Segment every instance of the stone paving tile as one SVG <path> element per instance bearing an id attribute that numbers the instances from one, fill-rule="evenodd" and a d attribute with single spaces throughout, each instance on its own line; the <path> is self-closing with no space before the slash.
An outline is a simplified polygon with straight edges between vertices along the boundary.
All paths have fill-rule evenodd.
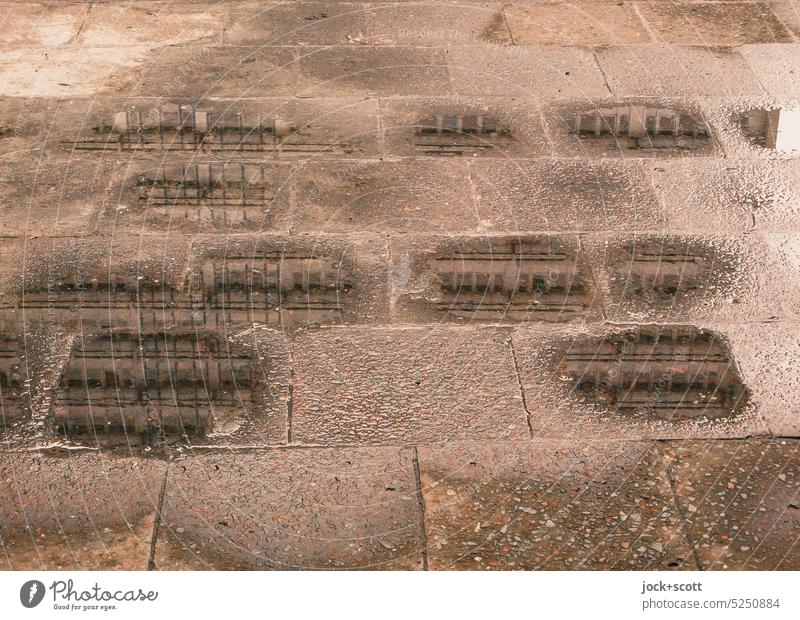
<path id="1" fill-rule="evenodd" d="M 682 44 L 725 45 L 737 45 L 751 43 L 791 42 L 793 39 L 790 33 L 771 11 L 766 2 L 730 2 L 726 3 L 704 2 L 687 2 L 678 0 L 677 2 L 643 2 L 637 3 L 638 10 L 656 32 L 661 41 Z"/>
<path id="2" fill-rule="evenodd" d="M 665 452 L 671 459 L 670 470 L 675 479 L 677 500 L 686 516 L 686 523 L 701 565 L 706 570 L 797 570 L 800 565 L 800 445 L 797 441 L 748 439 L 743 441 L 708 442 L 692 441 L 668 445 Z"/>
<path id="3" fill-rule="evenodd" d="M 749 45 L 742 46 L 739 51 L 766 91 L 774 97 L 800 97 L 800 44 L 771 44 Z"/>
<path id="4" fill-rule="evenodd" d="M 71 43 L 79 31 L 88 10 L 88 4 L 59 5 L 51 3 L 27 2 L 15 2 L 0 6 L 0 18 L 4 24 L 3 48 L 16 49 L 23 47 L 55 47 Z"/>
<path id="5" fill-rule="evenodd" d="M 393 279 L 393 321 L 400 323 L 425 323 L 458 322 L 462 323 L 571 322 L 596 321 L 601 319 L 599 300 L 591 267 L 576 235 L 455 236 L 451 234 L 439 236 L 428 235 L 393 237 L 390 243 Z"/>
<path id="6" fill-rule="evenodd" d="M 51 457 L 52 450 L 39 453 L 5 452 L 0 457 L 0 569 L 27 570 L 145 570 L 148 564 L 153 526 L 166 465 L 164 462 L 84 452 Z"/>
<path id="7" fill-rule="evenodd" d="M 653 44 L 647 45 L 613 46 L 596 49 L 597 59 L 613 96 L 656 96 L 667 97 L 704 96 L 728 96 L 764 94 L 759 81 L 760 74 L 752 65 L 748 66 L 737 49 L 726 47 L 707 48 L 706 47 Z"/>
<path id="8" fill-rule="evenodd" d="M 778 232 L 797 231 L 798 195 L 800 167 L 797 162 L 765 162 L 737 160 L 662 160 L 653 166 L 654 185 L 666 214 L 666 229 L 674 232 L 691 231 L 715 234 L 745 232 L 755 229 Z"/>
<path id="9" fill-rule="evenodd" d="M 502 45 L 511 43 L 510 32 L 504 16 L 504 4 L 495 2 L 483 2 L 472 4 L 451 5 L 435 2 L 429 2 L 424 4 L 372 5 L 370 12 L 369 23 L 366 41 L 371 44 L 390 45 L 439 45 L 488 44 Z"/>
<path id="10" fill-rule="evenodd" d="M 783 379 L 780 369 L 760 366 L 755 374 L 751 369 L 768 353 L 764 341 L 753 338 L 741 341 L 743 329 L 737 325 L 702 325 L 695 327 L 680 325 L 585 325 L 557 327 L 524 326 L 516 328 L 512 339 L 534 437 L 620 439 L 720 438 L 765 434 L 769 431 L 763 417 L 777 406 L 770 387 Z M 796 398 L 793 388 L 780 398 Z M 657 336 L 662 342 L 656 346 L 652 336 Z"/>
<path id="11" fill-rule="evenodd" d="M 334 329 L 302 334 L 294 341 L 293 356 L 295 370 L 292 421 L 292 441 L 307 444 L 375 444 L 439 442 L 461 439 L 491 439 L 528 436 L 528 430 L 506 330 L 440 327 L 399 329 Z"/>
<path id="12" fill-rule="evenodd" d="M 751 400 L 765 421 L 771 435 L 800 437 L 800 381 L 795 370 L 800 362 L 800 338 L 796 322 L 748 324 L 739 329 L 732 327 L 727 332 L 737 354 L 737 360 L 745 381 L 751 388 Z"/>
<path id="13" fill-rule="evenodd" d="M 603 300 L 604 317 L 611 322 L 659 322 L 688 323 L 696 321 L 758 321 L 797 317 L 792 301 L 800 303 L 793 283 L 800 274 L 797 263 L 764 235 L 732 236 L 708 235 L 661 235 L 639 233 L 627 235 L 588 235 L 582 239 L 582 245 L 598 281 Z"/>
<path id="14" fill-rule="evenodd" d="M 58 104 L 50 100 L 44 99 L 32 99 L 10 98 L 0 96 L 0 158 L 5 162 L 10 162 L 17 157 L 39 158 L 38 150 L 50 125 L 52 115 Z"/>
<path id="15" fill-rule="evenodd" d="M 221 39 L 224 28 L 225 5 L 206 1 L 201 7 L 169 0 L 151 1 L 138 1 L 133 3 L 93 5 L 87 13 L 76 41 L 78 45 L 90 47 L 137 45 L 143 44 L 176 45 L 202 41 L 216 41 Z"/>
<path id="16" fill-rule="evenodd" d="M 500 161 L 483 160 L 470 162 L 470 168 L 477 195 L 480 218 L 486 230 L 507 232 L 530 231 L 597 231 L 660 230 L 663 226 L 661 209 L 652 186 L 648 166 L 642 162 L 626 161 Z"/>
<path id="17" fill-rule="evenodd" d="M 542 102 L 542 111 L 554 153 L 557 157 L 604 158 L 669 158 L 723 155 L 713 131 L 698 104 L 688 99 L 648 98 L 627 98 L 615 99 L 550 101 Z M 653 135 L 657 122 L 660 129 L 658 135 Z M 677 135 L 671 132 L 677 123 L 678 129 Z"/>
<path id="18" fill-rule="evenodd" d="M 551 151 L 547 134 L 542 123 L 537 104 L 529 100 L 510 100 L 506 98 L 484 98 L 478 99 L 458 97 L 418 98 L 385 99 L 381 103 L 381 122 L 386 153 L 390 155 L 440 157 L 470 157 L 521 158 L 547 155 Z"/>
<path id="19" fill-rule="evenodd" d="M 405 160 L 320 162 L 308 162 L 298 169 L 296 175 L 296 203 L 292 229 L 300 231 L 334 231 L 407 232 L 476 230 L 479 224 L 472 188 L 468 182 L 469 172 L 465 163 L 457 161 Z"/>
<path id="20" fill-rule="evenodd" d="M 650 42 L 651 38 L 645 25 L 637 14 L 633 4 L 607 0 L 586 0 L 577 2 L 523 2 L 507 5 L 504 11 L 515 45 L 548 44 L 601 44 L 620 45 Z"/>
<path id="21" fill-rule="evenodd" d="M 292 48 L 270 47 L 222 47 L 198 46 L 167 46 L 149 53 L 136 77 L 136 82 L 129 86 L 123 82 L 117 94 L 135 96 L 176 97 L 189 97 L 196 100 L 208 97 L 289 97 L 295 94 L 298 84 L 298 55 Z M 330 93 L 317 93 L 323 97 Z"/>
<path id="22" fill-rule="evenodd" d="M 558 97 L 592 98 L 605 96 L 609 92 L 591 50 L 583 47 L 564 46 L 498 47 L 481 48 L 481 53 L 476 55 L 474 46 L 454 46 L 447 49 L 447 61 L 455 94 L 473 96 Z"/>
<path id="23" fill-rule="evenodd" d="M 361 3 L 337 2 L 300 2 L 268 4 L 250 1 L 232 4 L 225 30 L 225 40 L 227 44 L 255 45 L 331 45 L 356 43 L 368 33 L 368 18 L 370 14 L 370 5 Z"/>
<path id="24" fill-rule="evenodd" d="M 425 506 L 429 566 L 433 569 L 496 570 L 500 569 L 587 570 L 635 570 L 694 569 L 691 552 L 682 535 L 680 514 L 675 504 L 659 449 L 647 443 L 558 443 L 518 442 L 486 445 L 452 445 L 419 449 L 420 472 Z"/>
<path id="25" fill-rule="evenodd" d="M 800 4 L 795 0 L 768 0 L 768 5 L 771 11 L 794 36 L 796 41 L 800 31 Z"/>
<path id="26" fill-rule="evenodd" d="M 422 567 L 420 517 L 412 450 L 393 448 L 364 449 L 301 449 L 246 453 L 204 454 L 171 464 L 157 543 L 156 565 L 159 570 L 201 569 L 418 569 Z"/>
<path id="27" fill-rule="evenodd" d="M 299 59 L 300 77 L 297 94 L 302 97 L 337 96 L 442 95 L 451 93 L 449 74 L 444 51 L 440 49 L 405 47 L 309 47 L 302 48 Z"/>
<path id="28" fill-rule="evenodd" d="M 84 167 L 79 161 L 53 160 L 43 158 L 34 163 L 21 159 L 0 166 L 0 203 L 3 216 L 0 222 L 0 235 L 75 235 L 90 234 L 97 230 L 99 213 L 107 209 L 114 210 L 117 206 L 115 191 L 118 186 L 120 166 L 111 161 L 95 162 L 94 166 Z"/>

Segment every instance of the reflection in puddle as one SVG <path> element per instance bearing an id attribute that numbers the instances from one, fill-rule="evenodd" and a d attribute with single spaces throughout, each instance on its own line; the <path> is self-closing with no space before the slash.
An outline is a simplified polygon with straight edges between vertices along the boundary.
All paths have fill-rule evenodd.
<path id="1" fill-rule="evenodd" d="M 522 319 L 565 320 L 588 309 L 590 298 L 590 287 L 587 275 L 579 267 L 576 256 L 577 246 L 564 241 L 531 238 L 509 242 L 496 240 L 491 243 L 472 243 L 456 252 L 443 252 L 432 261 L 433 270 L 438 279 L 440 287 L 436 309 L 451 316 L 476 320 Z"/>
<path id="2" fill-rule="evenodd" d="M 800 151 L 800 110 L 782 109 L 755 109 L 747 112 L 742 119 L 743 128 L 748 138 L 757 145 L 784 153 L 792 153 Z"/>
<path id="3" fill-rule="evenodd" d="M 461 156 L 468 154 L 476 154 L 500 148 L 511 143 L 512 139 L 510 130 L 499 123 L 496 119 L 482 115 L 460 115 L 456 114 L 444 115 L 439 114 L 420 120 L 416 129 L 414 149 L 426 155 Z"/>
<path id="4" fill-rule="evenodd" d="M 579 339 L 570 344 L 561 362 L 559 374 L 579 400 L 616 411 L 638 412 L 662 419 L 715 418 L 733 414 L 743 406 L 748 396 L 726 343 L 712 331 L 682 326 L 649 326 L 617 334 Z"/>
<path id="5" fill-rule="evenodd" d="M 292 155 L 312 153 L 338 153 L 353 151 L 350 145 L 339 143 L 319 143 L 306 134 L 310 126 L 301 126 L 276 118 L 248 118 L 239 112 L 222 113 L 211 110 L 201 110 L 189 105 L 168 105 L 146 111 L 131 109 L 115 114 L 112 122 L 92 127 L 92 135 L 74 142 L 66 141 L 65 146 L 81 150 L 158 151 L 198 150 L 207 152 L 230 151 L 243 153 L 254 152 L 270 152 L 276 155 Z"/>
<path id="6" fill-rule="evenodd" d="M 146 335 L 133 332 L 118 332 L 83 338 L 76 343 L 60 383 L 55 419 L 57 429 L 71 437 L 99 435 L 128 435 L 130 440 L 179 435 L 202 436 L 212 428 L 215 420 L 225 420 L 241 415 L 246 404 L 251 402 L 257 382 L 255 368 L 248 357 L 235 352 L 217 336 L 191 332 L 183 334 L 159 333 Z"/>
<path id="7" fill-rule="evenodd" d="M 672 148 L 693 148 L 707 144 L 710 139 L 710 133 L 704 123 L 685 112 L 671 109 L 651 107 L 640 105 L 629 105 L 594 109 L 576 113 L 572 130 L 583 139 L 607 140 L 630 149 Z"/>

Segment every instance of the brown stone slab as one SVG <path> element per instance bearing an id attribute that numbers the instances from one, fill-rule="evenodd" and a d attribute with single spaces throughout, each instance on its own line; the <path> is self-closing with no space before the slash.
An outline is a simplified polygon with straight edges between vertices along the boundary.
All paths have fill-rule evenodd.
<path id="1" fill-rule="evenodd" d="M 642 325 L 582 326 L 544 329 L 528 326 L 517 328 L 513 336 L 513 344 L 534 436 L 548 438 L 653 439 L 714 437 L 741 437 L 767 432 L 762 413 L 768 409 L 761 404 L 767 393 L 761 388 L 768 377 L 747 372 L 747 358 L 755 355 L 753 343 L 747 348 L 734 339 L 740 326 Z"/>
<path id="2" fill-rule="evenodd" d="M 448 4 L 436 2 L 428 2 L 423 4 L 378 4 L 371 6 L 365 43 L 381 45 L 408 45 L 445 46 L 471 44 L 487 44 L 502 45 L 511 43 L 511 37 L 504 13 L 504 5 L 500 3 L 486 2 L 471 4 Z"/>
<path id="3" fill-rule="evenodd" d="M 197 569 L 417 569 L 422 567 L 419 505 L 411 451 L 397 448 L 373 449 L 301 449 L 201 455 L 172 464 L 165 496 L 155 564 L 160 570 Z"/>
<path id="4" fill-rule="evenodd" d="M 749 324 L 738 329 L 734 327 L 729 330 L 731 340 L 737 351 L 737 360 L 747 384 L 751 386 L 752 400 L 764 419 L 771 434 L 782 436 L 800 436 L 800 382 L 797 378 L 795 370 L 800 362 L 800 338 L 795 322 Z"/>
<path id="5" fill-rule="evenodd" d="M 367 161 L 308 162 L 296 172 L 296 197 L 292 228 L 299 231 L 374 232 L 395 231 L 399 232 L 448 231 L 475 230 L 479 225 L 468 169 L 465 163 L 456 161 L 404 160 Z"/>
<path id="6" fill-rule="evenodd" d="M 39 150 L 42 146 L 54 111 L 59 107 L 57 103 L 49 100 L 0 97 L 0 155 L 7 161 L 11 161 L 15 158 L 20 157 L 40 158 Z"/>
<path id="7" fill-rule="evenodd" d="M 724 3 L 680 1 L 676 2 L 644 2 L 636 4 L 641 14 L 655 31 L 660 40 L 668 43 L 714 45 L 737 45 L 749 43 L 762 43 L 789 42 L 793 40 L 790 33 L 771 11 L 766 2 L 728 2 Z"/>
<path id="8" fill-rule="evenodd" d="M 378 147 L 378 106 L 376 101 L 325 99 L 305 100 L 263 99 L 254 100 L 126 99 L 111 98 L 92 101 L 78 100 L 55 121 L 48 144 L 54 153 L 71 153 L 85 157 L 91 152 L 109 154 L 119 157 L 152 157 L 161 162 L 167 152 L 189 163 L 193 154 L 198 158 L 232 160 L 256 158 L 260 160 L 375 155 Z"/>
<path id="9" fill-rule="evenodd" d="M 204 41 L 220 41 L 224 30 L 225 5 L 206 1 L 200 6 L 180 2 L 160 1 L 138 1 L 134 3 L 119 5 L 101 3 L 92 7 L 87 13 L 76 39 L 78 45 L 89 47 L 140 45 L 145 44 L 160 45 L 178 45 Z"/>
<path id="10" fill-rule="evenodd" d="M 244 47 L 228 46 L 222 47 L 197 45 L 164 47 L 148 53 L 135 83 L 118 94 L 137 96 L 174 97 L 180 96 L 201 99 L 207 97 L 264 97 L 291 96 L 296 92 L 298 80 L 298 57 L 293 49 L 282 47 Z"/>
<path id="11" fill-rule="evenodd" d="M 599 282 L 603 297 L 604 317 L 615 322 L 630 322 L 757 321 L 793 317 L 789 300 L 798 297 L 791 284 L 797 276 L 797 267 L 773 242 L 761 235 L 737 236 L 703 235 L 660 235 L 640 233 L 628 235 L 589 235 L 582 241 Z"/>
<path id="12" fill-rule="evenodd" d="M 774 232 L 796 231 L 798 184 L 800 177 L 800 165 L 793 161 L 775 162 L 732 160 L 673 160 L 658 162 L 653 168 L 654 184 L 665 211 L 668 231 L 689 231 L 725 234 L 748 231 L 752 229 Z"/>
<path id="13" fill-rule="evenodd" d="M 88 11 L 88 4 L 56 5 L 52 3 L 34 2 L 17 2 L 0 5 L 0 16 L 5 26 L 2 46 L 12 49 L 23 47 L 55 47 L 71 43 L 74 39 Z"/>
<path id="14" fill-rule="evenodd" d="M 116 200 L 104 213 L 103 225 L 119 228 L 130 226 L 140 230 L 179 233 L 229 232 L 253 232 L 273 230 L 288 231 L 292 185 L 292 166 L 287 162 L 235 160 L 221 161 L 193 155 L 188 158 L 173 155 L 161 161 L 131 161 L 116 189 Z"/>
<path id="15" fill-rule="evenodd" d="M 554 47 L 550 46 L 510 47 L 501 46 L 482 48 L 477 55 L 474 46 L 454 46 L 447 49 L 447 59 L 454 92 L 459 95 L 478 96 L 551 97 L 567 97 L 586 98 L 606 96 L 609 92 L 591 50 L 583 47 Z"/>
<path id="16" fill-rule="evenodd" d="M 391 242 L 391 255 L 393 268 L 393 319 L 397 322 L 515 323 L 532 321 L 575 322 L 600 319 L 600 306 L 591 267 L 575 235 L 488 236 L 437 236 L 394 237 Z"/>
<path id="17" fill-rule="evenodd" d="M 0 522 L 2 529 L 0 536 L 0 568 L 16 570 L 145 570 L 148 564 L 153 526 L 166 464 L 160 461 L 128 458 L 88 452 L 65 452 L 63 457 L 44 453 L 5 452 L 0 458 Z"/>
<path id="18" fill-rule="evenodd" d="M 121 166 L 108 159 L 85 167 L 80 161 L 52 160 L 44 157 L 33 163 L 20 157 L 19 160 L 4 164 L 0 170 L 0 235 L 50 236 L 91 234 L 97 230 L 100 213 L 106 210 L 114 210 L 117 206 L 115 193 L 121 174 Z"/>
<path id="19" fill-rule="evenodd" d="M 648 443 L 606 443 L 594 444 L 520 442 L 485 445 L 451 445 L 441 448 L 420 448 L 420 471 L 425 507 L 429 565 L 432 569 L 501 570 L 636 570 L 695 569 L 690 550 L 682 535 L 680 514 L 674 503 L 663 460 L 657 448 Z"/>
<path id="20" fill-rule="evenodd" d="M 800 482 L 799 475 L 800 445 L 797 441 L 748 439 L 743 441 L 709 442 L 691 441 L 667 445 L 666 452 L 671 459 L 670 470 L 675 479 L 677 500 L 686 519 L 686 524 L 702 568 L 706 570 L 796 570 L 800 567 Z"/>
<path id="21" fill-rule="evenodd" d="M 775 97 L 800 97 L 800 43 L 789 44 L 765 43 L 763 44 L 745 45 L 740 48 L 741 54 L 768 94 Z"/>
<path id="22" fill-rule="evenodd" d="M 655 96 L 662 97 L 754 95 L 764 93 L 759 80 L 736 49 L 728 47 L 706 47 L 652 44 L 648 45 L 612 46 L 595 49 L 595 53 L 612 94 L 616 96 Z"/>
<path id="23" fill-rule="evenodd" d="M 231 7 L 225 30 L 225 42 L 231 44 L 258 45 L 335 45 L 356 42 L 368 32 L 368 23 L 370 5 L 361 3 L 337 2 L 306 2 L 271 4 L 260 2 L 242 2 Z"/>
<path id="24" fill-rule="evenodd" d="M 661 210 L 652 187 L 648 167 L 641 162 L 543 160 L 537 161 L 496 161 L 485 160 L 470 162 L 470 170 L 477 194 L 479 215 L 485 229 L 500 232 L 539 231 L 554 232 L 558 231 L 659 230 L 663 225 Z"/>
<path id="25" fill-rule="evenodd" d="M 528 436 L 528 430 L 508 341 L 509 335 L 505 330 L 439 327 L 404 329 L 335 329 L 299 335 L 292 350 L 295 368 L 292 424 L 292 441 L 313 444 L 380 444 L 448 441 L 465 438 L 486 439 Z"/>
<path id="26" fill-rule="evenodd" d="M 509 158 L 542 156 L 550 153 L 550 144 L 535 102 L 502 98 L 410 98 L 406 99 L 389 99 L 381 101 L 381 121 L 386 153 L 393 155 L 424 157 L 484 157 Z"/>
<path id="27" fill-rule="evenodd" d="M 543 104 L 543 113 L 554 152 L 558 157 L 605 158 L 664 158 L 720 155 L 721 150 L 713 132 L 696 102 L 684 99 L 655 98 L 628 98 L 555 102 Z"/>
<path id="28" fill-rule="evenodd" d="M 442 95 L 451 93 L 450 78 L 444 51 L 439 49 L 406 47 L 309 47 L 301 49 L 299 54 L 300 80 L 296 95 L 304 97 L 334 96 Z"/>
<path id="29" fill-rule="evenodd" d="M 554 2 L 516 3 L 505 7 L 504 13 L 516 45 L 548 44 L 584 44 L 588 45 L 605 44 L 616 45 L 646 43 L 652 39 L 632 4 L 613 1 L 593 0 L 584 0 L 577 2 Z"/>

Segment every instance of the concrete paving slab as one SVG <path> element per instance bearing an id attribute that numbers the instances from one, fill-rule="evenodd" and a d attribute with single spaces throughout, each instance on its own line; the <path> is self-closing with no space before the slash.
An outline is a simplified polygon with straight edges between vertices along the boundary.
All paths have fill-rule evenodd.
<path id="1" fill-rule="evenodd" d="M 737 45 L 751 43 L 789 42 L 793 40 L 792 35 L 771 11 L 767 2 L 687 2 L 678 0 L 678 2 L 645 2 L 637 3 L 637 8 L 642 16 L 656 32 L 660 41 L 681 44 L 724 45 Z"/>
<path id="2" fill-rule="evenodd" d="M 619 96 L 652 96 L 667 97 L 752 95 L 763 94 L 763 90 L 752 64 L 748 67 L 738 50 L 730 47 L 709 47 L 651 44 L 647 45 L 612 46 L 595 49 L 597 58 L 612 94 Z"/>
<path id="3" fill-rule="evenodd" d="M 474 196 L 466 164 L 457 161 L 387 160 L 381 161 L 308 162 L 298 169 L 296 176 L 296 203 L 292 226 L 297 231 L 376 232 L 407 232 L 476 230 L 479 225 Z"/>
<path id="4" fill-rule="evenodd" d="M 393 321 L 403 323 L 510 323 L 534 321 L 561 322 L 581 322 L 601 319 L 600 304 L 591 267 L 575 235 L 501 236 L 397 236 L 390 241 L 393 276 Z"/>
<path id="5" fill-rule="evenodd" d="M 747 45 L 740 48 L 740 52 L 750 68 L 757 77 L 767 93 L 775 97 L 800 97 L 800 44 L 782 44 L 772 43 L 768 44 Z"/>
<path id="6" fill-rule="evenodd" d="M 444 51 L 440 49 L 405 47 L 308 47 L 302 49 L 299 57 L 300 79 L 296 94 L 301 97 L 338 96 L 444 95 L 451 93 L 450 80 Z"/>
<path id="7" fill-rule="evenodd" d="M 792 298 L 800 302 L 792 284 L 798 276 L 796 263 L 766 236 L 755 234 L 746 236 L 694 235 L 659 235 L 640 233 L 628 235 L 588 235 L 581 240 L 588 260 L 596 274 L 603 300 L 604 317 L 612 322 L 659 322 L 690 323 L 696 321 L 757 321 L 794 318 L 798 314 L 790 308 Z"/>
<path id="8" fill-rule="evenodd" d="M 555 155 L 561 157 L 602 158 L 671 158 L 697 156 L 713 156 L 723 154 L 714 133 L 696 102 L 686 99 L 636 98 L 606 99 L 597 100 L 549 101 L 542 104 L 543 114 Z"/>
<path id="9" fill-rule="evenodd" d="M 0 521 L 2 525 L 0 567 L 7 570 L 141 570 L 147 569 L 154 520 L 166 466 L 165 462 L 114 456 L 107 454 L 66 452 L 64 456 L 51 456 L 45 453 L 4 452 L 0 458 Z"/>
<path id="10" fill-rule="evenodd" d="M 740 326 L 639 325 L 612 324 L 603 326 L 518 327 L 513 334 L 513 343 L 534 437 L 546 438 L 655 439 L 720 437 L 743 437 L 768 432 L 762 415 L 772 408 L 761 404 L 770 401 L 768 382 L 778 380 L 779 370 L 761 368 L 762 375 L 745 373 L 746 359 L 759 357 L 764 348 L 755 338 L 742 345 L 734 336 L 743 330 Z M 774 379 L 767 379 L 762 373 L 772 374 Z"/>
<path id="11" fill-rule="evenodd" d="M 470 161 L 470 169 L 477 196 L 479 212 L 484 228 L 491 231 L 515 233 L 522 231 L 597 231 L 660 230 L 663 226 L 663 218 L 651 181 L 649 169 L 643 162 L 625 161 L 574 161 L 559 160 L 520 161 Z"/>
<path id="12" fill-rule="evenodd" d="M 473 46 L 454 46 L 447 49 L 447 62 L 452 80 L 453 92 L 460 95 L 477 96 L 548 97 L 568 97 L 583 98 L 602 97 L 609 93 L 601 72 L 596 63 L 592 50 L 583 47 L 519 46 L 482 48 L 480 54 L 476 54 Z"/>
<path id="13" fill-rule="evenodd" d="M 536 102 L 526 100 L 510 100 L 506 98 L 439 98 L 388 99 L 381 101 L 381 122 L 386 153 L 390 155 L 425 157 L 487 157 L 506 158 L 535 157 L 549 154 L 551 150 L 547 133 L 544 128 Z"/>
<path id="14" fill-rule="evenodd" d="M 620 45 L 651 42 L 651 35 L 637 12 L 634 4 L 600 0 L 583 0 L 576 2 L 523 2 L 507 5 L 504 10 L 514 43 L 518 45 L 549 44 L 579 44 L 594 45 L 599 44 Z"/>
<path id="15" fill-rule="evenodd" d="M 292 422 L 292 441 L 305 444 L 402 444 L 451 441 L 461 439 L 493 439 L 528 436 L 528 430 L 506 330 L 438 327 L 399 329 L 333 329 L 301 334 L 294 343 L 293 353 L 295 371 Z"/>
<path id="16" fill-rule="evenodd" d="M 451 445 L 441 448 L 420 448 L 420 472 L 425 506 L 429 564 L 433 570 L 570 570 L 641 570 L 696 569 L 681 530 L 682 518 L 673 500 L 663 461 L 657 448 L 648 443 L 560 443 L 518 442 L 486 445 Z"/>
<path id="17" fill-rule="evenodd" d="M 798 462 L 800 458 L 800 445 L 797 441 L 748 439 L 741 441 L 711 442 L 691 441 L 667 445 L 666 454 L 671 458 L 670 469 L 675 481 L 677 499 L 686 518 L 686 525 L 701 565 L 706 570 L 797 570 L 800 565 L 800 543 L 797 538 L 800 527 L 800 484 Z"/>
<path id="18" fill-rule="evenodd" d="M 206 454 L 172 464 L 164 502 L 155 563 L 159 570 L 249 569 L 276 570 L 309 569 L 418 569 L 422 567 L 420 517 L 412 451 L 395 448 L 370 449 L 299 449 L 246 453 Z"/>

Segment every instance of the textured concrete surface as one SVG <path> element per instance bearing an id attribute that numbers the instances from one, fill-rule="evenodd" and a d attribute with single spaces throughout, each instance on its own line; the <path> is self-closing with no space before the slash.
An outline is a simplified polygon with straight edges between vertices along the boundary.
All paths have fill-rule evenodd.
<path id="1" fill-rule="evenodd" d="M 797 451 L 800 434 L 800 330 L 800 140 L 797 129 L 800 65 L 800 6 L 796 0 L 444 0 L 437 2 L 123 0 L 45 2 L 0 0 L 0 429 L 0 567 L 175 569 L 799 569 Z"/>

